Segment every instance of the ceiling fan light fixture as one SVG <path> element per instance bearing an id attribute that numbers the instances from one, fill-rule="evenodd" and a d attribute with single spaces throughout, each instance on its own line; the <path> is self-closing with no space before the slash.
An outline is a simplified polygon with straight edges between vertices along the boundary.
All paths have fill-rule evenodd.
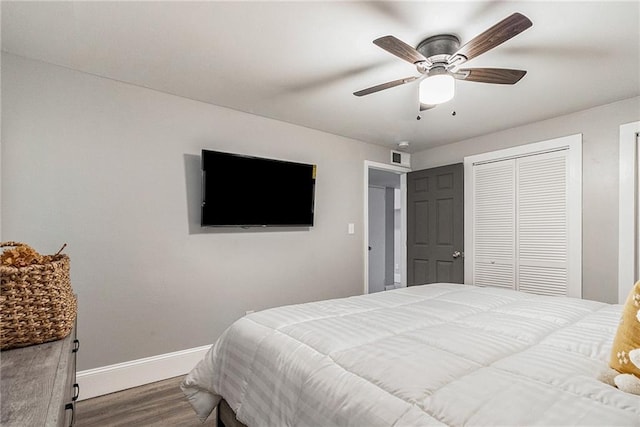
<path id="1" fill-rule="evenodd" d="M 419 98 L 421 103 L 431 105 L 441 104 L 450 100 L 454 97 L 455 91 L 455 80 L 453 76 L 449 74 L 436 74 L 427 77 L 420 82 L 419 89 Z"/>

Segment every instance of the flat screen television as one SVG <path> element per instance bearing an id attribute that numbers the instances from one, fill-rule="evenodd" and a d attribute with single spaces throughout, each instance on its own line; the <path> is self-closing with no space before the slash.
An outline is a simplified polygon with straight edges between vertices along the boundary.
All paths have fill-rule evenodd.
<path id="1" fill-rule="evenodd" d="M 203 196 L 201 218 L 201 226 L 224 227 L 286 227 L 290 226 L 305 227 L 314 226 L 314 206 L 316 165 L 222 152 L 202 149 Z"/>

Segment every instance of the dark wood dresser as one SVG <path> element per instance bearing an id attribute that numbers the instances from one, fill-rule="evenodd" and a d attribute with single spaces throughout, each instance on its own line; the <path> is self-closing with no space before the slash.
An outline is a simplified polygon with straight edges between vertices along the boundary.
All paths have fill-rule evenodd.
<path id="1" fill-rule="evenodd" d="M 0 422 L 1 427 L 21 427 L 32 426 L 36 427 L 73 426 L 75 419 L 75 402 L 79 394 L 79 388 L 76 382 L 76 355 L 80 345 L 76 335 L 76 326 L 65 339 L 47 343 L 2 351 L 0 355 L 0 391 L 1 395 Z"/>

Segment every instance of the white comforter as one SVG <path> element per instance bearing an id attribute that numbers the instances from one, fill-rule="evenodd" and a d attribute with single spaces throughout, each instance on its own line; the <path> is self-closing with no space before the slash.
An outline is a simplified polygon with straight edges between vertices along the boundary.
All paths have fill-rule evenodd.
<path id="1" fill-rule="evenodd" d="M 640 396 L 627 394 L 599 381 L 596 376 L 606 367 L 622 306 L 562 297 L 542 297 L 503 289 L 447 284 L 432 284 L 361 296 L 281 307 L 251 314 L 235 322 L 220 338 L 205 357 L 187 376 L 182 387 L 200 418 L 205 420 L 223 395 L 241 422 L 249 426 L 409 426 L 438 425 L 563 426 L 567 425 L 640 426 Z"/>

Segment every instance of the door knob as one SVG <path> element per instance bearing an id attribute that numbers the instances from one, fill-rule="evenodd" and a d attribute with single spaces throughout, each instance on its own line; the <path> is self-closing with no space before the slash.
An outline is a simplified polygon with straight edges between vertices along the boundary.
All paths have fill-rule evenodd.
<path id="1" fill-rule="evenodd" d="M 461 256 L 461 252 L 459 251 L 454 251 L 452 255 L 453 258 L 459 258 Z"/>

